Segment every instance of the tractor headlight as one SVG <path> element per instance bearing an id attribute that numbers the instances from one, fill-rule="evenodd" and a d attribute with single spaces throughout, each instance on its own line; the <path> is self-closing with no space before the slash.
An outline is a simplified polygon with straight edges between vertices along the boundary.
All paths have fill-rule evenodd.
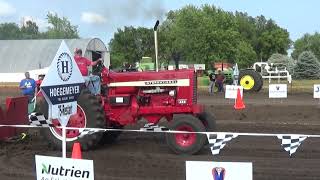
<path id="1" fill-rule="evenodd" d="M 175 96 L 175 90 L 170 90 L 169 93 L 170 96 Z"/>

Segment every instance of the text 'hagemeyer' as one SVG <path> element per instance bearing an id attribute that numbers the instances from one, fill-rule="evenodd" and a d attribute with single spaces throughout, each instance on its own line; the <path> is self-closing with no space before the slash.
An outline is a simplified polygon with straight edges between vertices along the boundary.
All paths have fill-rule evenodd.
<path id="1" fill-rule="evenodd" d="M 67 86 L 69 87 L 64 87 L 50 88 L 50 94 L 49 92 L 50 97 L 64 96 L 68 95 L 72 95 L 80 93 L 80 87 L 78 86 Z"/>

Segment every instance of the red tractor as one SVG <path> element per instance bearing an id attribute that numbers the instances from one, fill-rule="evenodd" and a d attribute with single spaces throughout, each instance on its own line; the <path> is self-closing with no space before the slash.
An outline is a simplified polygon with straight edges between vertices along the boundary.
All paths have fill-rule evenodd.
<path id="1" fill-rule="evenodd" d="M 191 69 L 187 70 L 168 70 L 156 72 L 116 72 L 110 71 L 102 65 L 100 69 L 102 93 L 98 96 L 94 96 L 86 89 L 83 90 L 78 100 L 78 107 L 77 114 L 72 116 L 69 121 L 68 127 L 74 127 L 83 128 L 87 127 L 94 128 L 110 128 L 121 129 L 126 125 L 138 123 L 136 122 L 142 118 L 151 123 L 156 124 L 164 117 L 168 122 L 168 128 L 171 130 L 195 132 L 214 131 L 215 127 L 214 117 L 205 111 L 202 105 L 197 104 L 197 81 L 195 71 Z M 166 138 L 168 145 L 175 153 L 182 154 L 193 154 L 198 152 L 207 141 L 205 134 L 189 133 L 166 133 Z M 84 150 L 90 149 L 101 143 L 112 143 L 119 135 L 121 131 L 111 131 L 94 133 L 89 135 L 85 135 L 77 130 L 67 130 L 67 146 L 71 147 L 73 141 L 80 141 Z M 41 131 L 42 136 L 46 138 L 53 147 L 61 148 L 61 128 L 50 128 L 50 130 L 44 128 Z M 48 106 L 44 98 L 41 95 L 37 97 L 37 103 L 36 110 L 47 115 L 48 110 Z M 53 124 L 60 126 L 58 120 L 53 120 Z"/>
<path id="2" fill-rule="evenodd" d="M 138 120 L 145 119 L 150 123 L 156 125 L 163 117 L 169 122 L 167 127 L 171 130 L 194 132 L 215 131 L 215 122 L 213 116 L 204 111 L 204 106 L 197 104 L 197 77 L 194 69 L 184 70 L 174 70 L 158 71 L 157 50 L 157 27 L 159 23 L 158 20 L 154 28 L 155 33 L 156 67 L 156 71 L 140 72 L 113 72 L 109 70 L 101 64 L 94 68 L 100 76 L 102 90 L 100 96 L 94 96 L 86 89 L 83 90 L 78 100 L 78 105 L 77 114 L 71 116 L 67 126 L 82 128 L 88 127 L 93 128 L 109 128 L 120 129 L 127 125 L 137 123 Z M 205 134 L 193 133 L 166 133 L 166 138 L 168 145 L 175 153 L 182 154 L 193 154 L 198 152 L 207 141 Z M 113 143 L 122 131 L 109 131 L 105 132 L 89 133 L 82 131 L 69 129 L 66 134 L 67 138 L 67 145 L 70 149 L 73 141 L 80 141 L 84 150 L 90 149 L 101 143 Z M 61 128 L 50 128 L 50 130 L 44 129 L 40 131 L 53 147 L 61 148 Z M 48 114 L 48 105 L 43 97 L 37 97 L 37 103 L 36 110 L 46 115 Z M 59 126 L 59 120 L 52 120 L 55 125 Z"/>

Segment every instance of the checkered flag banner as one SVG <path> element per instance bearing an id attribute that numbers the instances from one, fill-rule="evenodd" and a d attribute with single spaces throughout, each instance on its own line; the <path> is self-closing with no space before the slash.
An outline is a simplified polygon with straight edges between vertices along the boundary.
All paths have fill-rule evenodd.
<path id="1" fill-rule="evenodd" d="M 294 153 L 295 153 L 298 148 L 301 144 L 307 137 L 306 136 L 290 135 L 277 135 L 278 139 L 280 139 L 282 142 L 282 146 L 285 150 L 285 151 L 289 152 L 290 156 Z"/>
<path id="2" fill-rule="evenodd" d="M 86 129 L 83 128 L 79 129 L 80 136 L 79 134 L 78 138 L 81 138 L 87 135 L 91 135 L 100 131 L 101 131 L 101 130 L 95 129 Z M 103 130 L 103 131 L 107 131 L 105 130 Z"/>
<path id="3" fill-rule="evenodd" d="M 169 129 L 167 127 L 155 125 L 154 123 L 149 123 L 145 124 L 143 128 L 140 128 L 140 131 L 151 131 L 156 132 L 169 131 Z"/>
<path id="4" fill-rule="evenodd" d="M 34 126 L 43 127 L 54 127 L 54 123 L 53 125 L 52 121 L 46 119 L 43 114 L 35 112 L 29 115 L 29 121 L 30 125 Z"/>
<path id="5" fill-rule="evenodd" d="M 211 151 L 213 155 L 215 155 L 219 154 L 220 150 L 223 149 L 227 142 L 238 136 L 239 135 L 234 134 L 218 133 L 215 133 L 211 134 L 207 134 L 207 136 Z"/>

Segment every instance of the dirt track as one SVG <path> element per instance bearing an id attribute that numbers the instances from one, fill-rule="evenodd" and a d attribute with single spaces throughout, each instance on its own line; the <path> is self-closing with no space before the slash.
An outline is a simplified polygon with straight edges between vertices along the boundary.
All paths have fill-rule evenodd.
<path id="1" fill-rule="evenodd" d="M 95 173 L 95 178 L 98 180 L 102 179 L 115 180 L 125 179 L 129 180 L 170 179 L 174 180 L 185 179 L 185 160 L 224 161 L 234 161 L 253 162 L 254 174 L 254 179 L 319 179 L 320 175 L 318 168 L 320 165 L 320 138 L 308 138 L 300 147 L 292 158 L 281 148 L 280 141 L 273 137 L 239 137 L 228 143 L 218 156 L 212 156 L 209 147 L 205 147 L 198 155 L 190 156 L 181 156 L 173 154 L 167 147 L 162 134 L 132 133 L 123 133 L 120 137 L 118 142 L 112 145 L 101 147 L 95 151 L 85 152 L 83 155 L 85 159 L 94 159 Z M 208 110 L 215 114 L 219 131 L 247 132 L 286 133 L 297 133 L 320 134 L 320 106 L 317 101 L 312 99 L 312 94 L 301 94 L 289 95 L 289 100 L 271 100 L 267 99 L 267 94 L 259 93 L 261 94 L 245 94 L 246 110 L 238 112 L 233 109 L 233 102 L 223 99 L 223 95 L 211 96 L 200 96 L 199 102 L 207 105 Z M 60 152 L 49 150 L 45 142 L 40 141 L 35 134 L 29 140 L 18 144 L 0 144 L 0 179 L 8 180 L 29 179 L 35 179 L 34 172 L 34 154 L 49 155 L 60 155 Z"/>

